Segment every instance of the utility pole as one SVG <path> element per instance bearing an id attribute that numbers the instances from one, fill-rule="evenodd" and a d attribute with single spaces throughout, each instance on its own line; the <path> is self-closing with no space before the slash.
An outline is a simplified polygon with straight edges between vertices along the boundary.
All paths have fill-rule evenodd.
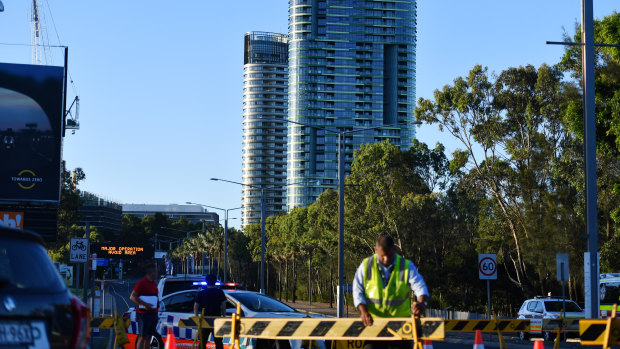
<path id="1" fill-rule="evenodd" d="M 337 298 L 337 317 L 340 318 L 344 317 L 344 224 L 345 212 L 344 208 L 345 202 L 345 194 L 344 196 L 345 184 L 344 137 L 344 133 L 338 133 L 338 169 L 339 191 L 339 214 L 338 225 L 339 229 L 338 252 L 338 275 Z"/>
<path id="2" fill-rule="evenodd" d="M 585 193 L 585 215 L 588 252 L 584 266 L 590 270 L 585 270 L 585 298 L 586 318 L 599 318 L 599 291 L 598 248 L 597 209 L 596 149 L 595 95 L 594 48 L 593 15 L 593 0 L 581 0 L 581 19 L 582 49 L 583 89 L 584 113 Z"/>
<path id="3" fill-rule="evenodd" d="M 265 244 L 266 244 L 265 240 L 265 236 L 266 212 L 266 190 L 263 188 L 261 188 L 261 251 L 260 282 L 260 294 L 266 294 L 265 283 Z"/>

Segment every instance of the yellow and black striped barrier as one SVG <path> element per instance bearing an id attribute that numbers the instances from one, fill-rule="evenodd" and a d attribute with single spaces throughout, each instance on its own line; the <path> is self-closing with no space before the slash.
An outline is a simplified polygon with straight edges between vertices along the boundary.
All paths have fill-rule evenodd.
<path id="1" fill-rule="evenodd" d="M 579 332 L 580 319 L 574 318 L 565 318 L 561 319 L 544 319 L 542 323 L 542 331 L 557 332 L 557 331 L 566 332 Z"/>
<path id="2" fill-rule="evenodd" d="M 126 330 L 130 325 L 130 320 L 123 318 L 117 314 L 115 309 L 115 317 L 99 317 L 91 318 L 89 325 L 91 329 L 95 328 L 102 329 L 114 329 L 115 338 L 114 343 L 114 348 L 129 343 L 127 335 Z"/>
<path id="3" fill-rule="evenodd" d="M 205 316 L 201 321 L 201 316 L 194 316 L 189 318 L 179 320 L 179 327 L 194 328 L 201 328 L 205 329 L 214 327 L 214 323 L 215 319 L 222 319 L 222 317 L 209 317 Z"/>
<path id="4" fill-rule="evenodd" d="M 620 344 L 620 319 L 617 318 L 617 304 L 614 304 L 612 308 L 612 313 L 610 317 L 606 319 L 591 319 L 581 320 L 579 323 L 579 330 L 581 342 L 582 345 L 602 345 L 603 349 L 608 349 L 612 345 L 616 345 Z"/>
<path id="5" fill-rule="evenodd" d="M 608 319 L 588 319 L 586 320 L 580 320 L 579 327 L 580 336 L 582 345 L 604 345 L 605 337 L 609 333 L 609 345 L 616 345 L 620 344 L 620 319 L 613 319 L 609 330 L 607 329 Z"/>
<path id="6" fill-rule="evenodd" d="M 482 332 L 526 332 L 530 331 L 530 320 L 514 320 L 445 320 L 445 332 L 455 333 L 468 332 L 475 332 L 479 330 Z"/>
<path id="7" fill-rule="evenodd" d="M 375 318 L 372 326 L 367 327 L 358 319 L 311 318 L 293 319 L 261 318 L 241 318 L 239 322 L 238 334 L 242 337 L 265 339 L 334 340 L 413 340 L 415 336 L 411 318 Z M 423 318 L 417 320 L 418 338 L 428 340 L 441 340 L 445 339 L 444 323 L 443 319 Z M 215 333 L 216 337 L 230 337 L 233 327 L 233 321 L 226 319 L 215 319 Z"/>
<path id="8" fill-rule="evenodd" d="M 96 318 L 91 318 L 90 323 L 90 328 L 106 329 L 113 328 L 114 328 L 115 324 L 117 320 L 115 317 L 94 317 Z M 128 319 L 124 319 L 120 318 L 122 319 L 117 319 L 122 322 L 125 328 L 128 328 L 130 325 L 130 320 Z"/>

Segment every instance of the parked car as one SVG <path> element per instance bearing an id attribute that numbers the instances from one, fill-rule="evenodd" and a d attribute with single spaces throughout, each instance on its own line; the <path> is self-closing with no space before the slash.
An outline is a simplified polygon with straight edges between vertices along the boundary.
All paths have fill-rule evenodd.
<path id="1" fill-rule="evenodd" d="M 190 274 L 178 274 L 180 275 L 168 276 L 163 277 L 159 280 L 158 285 L 159 299 L 162 300 L 164 296 L 174 293 L 186 290 L 200 289 L 200 285 L 196 283 L 203 281 L 206 277 L 202 275 Z"/>
<path id="2" fill-rule="evenodd" d="M 0 227 L 0 334 L 0 347 L 39 348 L 84 348 L 88 347 L 89 331 L 89 310 L 79 299 L 71 294 L 48 256 L 40 236 L 34 233 Z"/>
<path id="3" fill-rule="evenodd" d="M 603 319 L 607 318 L 611 316 L 612 312 L 613 305 L 619 303 L 620 299 L 620 273 L 608 273 L 600 275 L 600 315 Z"/>
<path id="4" fill-rule="evenodd" d="M 161 300 L 165 296 L 174 293 L 186 290 L 198 290 L 202 287 L 206 286 L 205 275 L 189 274 L 178 274 L 180 275 L 168 276 L 163 277 L 159 280 L 158 285 L 159 299 Z M 215 284 L 222 289 L 243 289 L 243 285 L 230 282 L 223 283 L 219 281 Z"/>
<path id="5" fill-rule="evenodd" d="M 564 305 L 565 311 L 564 318 L 584 318 L 585 314 L 582 308 L 573 301 L 566 298 L 564 302 L 562 298 L 552 297 L 535 297 L 537 298 L 525 300 L 518 313 L 518 319 L 529 319 L 531 326 L 530 333 L 520 332 L 520 339 L 525 340 L 529 339 L 530 335 L 542 336 L 546 342 L 554 339 L 555 335 L 551 332 L 542 330 L 543 319 L 555 319 L 560 318 L 562 311 Z"/>
<path id="6" fill-rule="evenodd" d="M 224 291 L 228 302 L 226 311 L 228 315 L 232 314 L 236 312 L 236 304 L 241 302 L 242 317 L 279 318 L 302 318 L 306 317 L 306 313 L 302 313 L 271 297 L 256 292 L 240 290 L 233 290 L 225 289 Z M 162 298 L 160 302 L 160 311 L 159 315 L 160 323 L 176 324 L 181 319 L 186 319 L 194 315 L 193 310 L 195 296 L 199 290 L 186 290 L 167 295 Z M 251 340 L 250 343 L 256 348 L 270 348 L 274 347 L 283 348 L 299 348 L 301 342 L 292 340 L 288 343 L 281 341 Z M 160 333 L 160 335 L 153 338 L 151 345 L 152 348 L 163 348 L 165 341 L 165 333 Z M 124 315 L 134 321 L 135 317 L 135 309 L 133 307 Z M 131 342 L 135 341 L 135 334 L 128 334 Z M 191 340 L 181 339 L 177 342 L 184 343 L 191 343 Z M 325 344 L 321 341 L 318 346 L 325 349 Z M 310 317 L 320 317 L 311 313 Z"/>

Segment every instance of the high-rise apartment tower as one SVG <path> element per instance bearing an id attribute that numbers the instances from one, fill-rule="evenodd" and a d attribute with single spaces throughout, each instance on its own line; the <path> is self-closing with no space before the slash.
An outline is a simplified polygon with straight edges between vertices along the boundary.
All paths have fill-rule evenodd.
<path id="1" fill-rule="evenodd" d="M 349 134 L 345 138 L 346 168 L 348 173 L 354 150 L 364 143 L 388 140 L 404 149 L 408 149 L 415 134 L 410 122 L 414 121 L 416 45 L 416 0 L 289 0 L 289 120 L 340 131 L 347 131 L 370 127 L 399 124 L 395 126 Z M 288 209 L 313 203 L 326 188 L 335 188 L 337 184 L 337 136 L 308 127 L 289 125 L 288 144 Z"/>
<path id="2" fill-rule="evenodd" d="M 276 187 L 266 192 L 266 216 L 272 216 L 286 210 L 286 198 L 287 124 L 275 120 L 285 120 L 287 116 L 288 66 L 288 35 L 254 31 L 246 34 L 244 40 L 244 76 L 243 99 L 243 152 L 242 159 L 243 165 L 242 182 L 247 185 L 242 187 L 242 225 L 260 222 L 261 206 L 261 191 L 252 187 Z"/>

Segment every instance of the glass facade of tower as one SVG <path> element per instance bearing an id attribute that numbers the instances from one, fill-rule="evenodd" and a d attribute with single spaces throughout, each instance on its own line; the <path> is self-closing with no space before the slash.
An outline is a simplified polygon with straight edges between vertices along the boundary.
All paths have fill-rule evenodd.
<path id="1" fill-rule="evenodd" d="M 346 169 L 348 173 L 354 150 L 362 144 L 388 140 L 404 149 L 409 148 L 415 135 L 413 127 L 415 100 L 416 0 L 289 0 L 289 120 L 343 132 L 369 127 L 399 124 L 378 130 L 370 130 L 348 135 L 344 138 Z M 337 187 L 337 136 L 308 127 L 288 124 L 288 209 L 313 203 L 325 189 Z"/>
<path id="2" fill-rule="evenodd" d="M 283 120 L 287 118 L 288 64 L 288 36 L 283 34 L 260 32 L 250 32 L 244 36 L 244 76 L 243 99 L 243 148 L 242 159 L 243 167 L 242 180 L 244 184 L 257 187 L 276 187 L 276 189 L 268 191 L 266 211 L 268 217 L 286 210 L 286 194 L 285 190 L 287 154 L 287 124 Z M 242 186 L 242 225 L 260 222 L 261 206 L 261 191 L 247 186 Z"/>

